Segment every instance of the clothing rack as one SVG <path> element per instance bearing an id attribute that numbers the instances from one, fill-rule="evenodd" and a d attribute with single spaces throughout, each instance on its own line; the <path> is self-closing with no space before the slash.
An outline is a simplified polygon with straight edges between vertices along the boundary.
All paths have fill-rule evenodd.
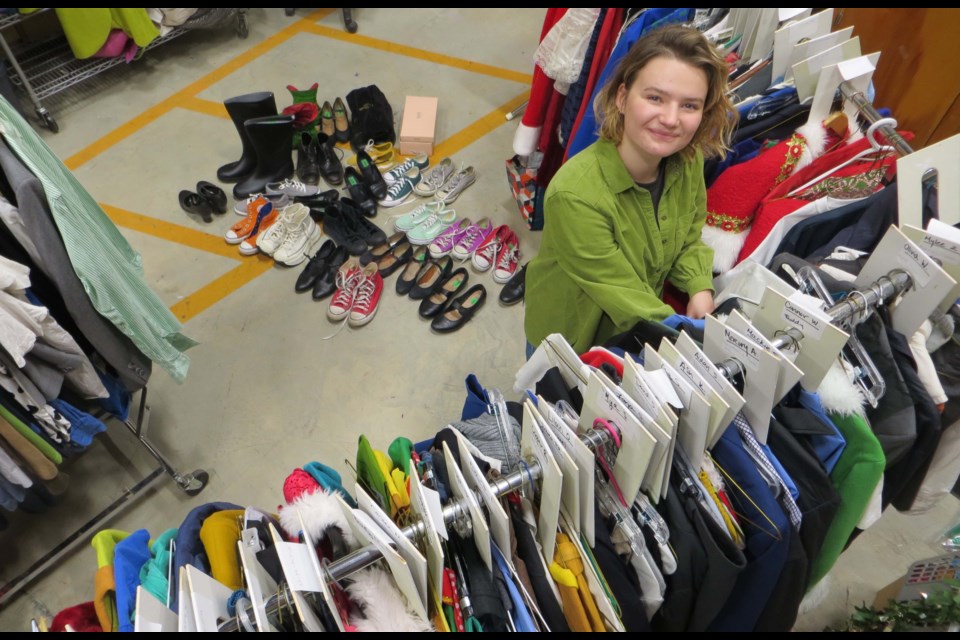
<path id="1" fill-rule="evenodd" d="M 129 418 L 121 421 L 137 439 L 140 444 L 156 459 L 159 465 L 129 488 L 124 490 L 113 502 L 77 529 L 36 562 L 5 584 L 0 587 L 0 606 L 52 566 L 110 518 L 114 516 L 133 499 L 152 487 L 164 473 L 170 476 L 187 495 L 192 497 L 200 493 L 209 482 L 209 475 L 205 470 L 199 469 L 187 474 L 180 473 L 155 446 L 146 438 L 149 424 L 150 408 L 147 402 L 147 387 L 140 391 L 140 399 L 135 421 Z M 99 412 L 96 417 L 101 418 L 107 417 L 106 412 Z"/>
<path id="2" fill-rule="evenodd" d="M 372 544 L 354 552 L 326 566 L 325 569 L 329 576 L 328 582 L 336 582 L 374 563 L 382 558 L 381 552 Z M 502 496 L 522 488 L 525 482 L 531 484 L 541 476 L 542 470 L 538 462 L 525 463 L 524 469 L 497 479 L 489 483 L 495 495 Z M 273 616 L 281 612 L 296 616 L 288 586 L 284 583 L 277 594 L 272 595 L 265 605 L 267 615 Z M 468 499 L 451 500 L 442 510 L 444 523 L 450 525 L 464 518 L 469 518 Z M 611 441 L 611 435 L 607 430 L 595 428 L 579 436 L 581 441 L 593 450 Z M 221 624 L 217 631 L 224 632 L 234 632 L 244 630 L 239 620 L 241 617 L 252 620 L 254 616 L 252 605 L 243 612 Z M 420 521 L 401 529 L 403 534 L 408 540 L 415 540 L 425 535 L 425 525 Z M 476 499 L 480 501 L 480 495 L 475 493 Z"/>
<path id="3" fill-rule="evenodd" d="M 834 305 L 824 311 L 831 317 L 831 323 L 837 325 L 865 313 L 872 308 L 909 289 L 912 284 L 912 278 L 904 271 L 897 269 L 889 272 L 887 276 L 882 277 L 863 290 L 856 290 Z M 734 358 L 728 358 L 715 365 L 730 380 L 743 369 Z M 793 345 L 797 345 L 799 341 L 797 337 L 788 333 L 784 333 L 771 340 L 772 345 L 778 349 Z"/>

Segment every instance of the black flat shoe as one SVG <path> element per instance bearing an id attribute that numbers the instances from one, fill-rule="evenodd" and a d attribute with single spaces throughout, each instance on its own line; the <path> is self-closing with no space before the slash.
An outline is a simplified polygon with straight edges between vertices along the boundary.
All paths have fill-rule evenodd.
<path id="1" fill-rule="evenodd" d="M 528 264 L 524 264 L 504 285 L 501 290 L 498 297 L 500 302 L 505 305 L 512 305 L 524 299 L 525 290 L 525 272 Z"/>
<path id="2" fill-rule="evenodd" d="M 356 153 L 357 166 L 365 183 L 369 190 L 377 200 L 382 200 L 387 196 L 388 186 L 379 169 L 365 150 L 361 150 Z"/>
<path id="3" fill-rule="evenodd" d="M 340 268 L 349 257 L 349 253 L 345 247 L 337 246 L 327 261 L 327 268 L 315 282 L 313 287 L 312 296 L 313 300 L 320 300 L 330 296 L 337 290 L 336 279 L 337 274 Z"/>
<path id="4" fill-rule="evenodd" d="M 335 202 L 339 199 L 339 191 L 335 189 L 331 189 L 309 196 L 295 196 L 292 201 L 304 204 L 309 207 L 322 207 L 328 204 Z"/>
<path id="5" fill-rule="evenodd" d="M 390 253 L 397 244 L 406 239 L 405 232 L 397 232 L 390 236 L 385 242 L 375 245 L 360 256 L 360 263 L 362 267 L 373 261 L 378 261 L 385 256 Z"/>
<path id="6" fill-rule="evenodd" d="M 455 270 L 444 280 L 436 291 L 429 297 L 422 300 L 419 309 L 419 315 L 423 318 L 428 319 L 439 315 L 444 309 L 452 298 L 459 294 L 464 290 L 469 279 L 469 275 L 466 268 L 461 267 Z"/>
<path id="7" fill-rule="evenodd" d="M 442 314 L 435 317 L 431 323 L 431 327 L 435 332 L 444 333 L 456 331 L 468 322 L 484 303 L 487 295 L 486 289 L 481 283 L 472 287 L 461 296 L 453 301 L 448 309 Z"/>
<path id="8" fill-rule="evenodd" d="M 214 212 L 220 214 L 226 213 L 227 209 L 227 198 L 226 194 L 221 188 L 216 185 L 206 181 L 200 181 L 197 185 L 197 193 L 209 202 Z"/>
<path id="9" fill-rule="evenodd" d="M 414 251 L 414 247 L 408 241 L 404 240 L 396 245 L 392 250 L 383 256 L 377 261 L 379 273 L 382 279 L 387 277 L 409 262 L 413 255 Z"/>
<path id="10" fill-rule="evenodd" d="M 428 254 L 428 250 L 427 246 L 420 246 L 415 249 L 410 260 L 398 278 L 396 285 L 396 292 L 400 295 L 407 295 L 413 287 L 419 278 L 420 273 L 426 263 Z"/>
<path id="11" fill-rule="evenodd" d="M 194 192 L 183 190 L 179 194 L 179 202 L 182 209 L 187 212 L 201 216 L 204 222 L 208 223 L 212 222 L 213 206 L 206 198 Z"/>
<path id="12" fill-rule="evenodd" d="M 295 284 L 295 291 L 299 293 L 312 289 L 317 279 L 321 277 L 327 269 L 327 263 L 330 257 L 333 253 L 336 247 L 334 241 L 327 239 L 313 257 L 310 258 L 300 275 L 299 275 Z"/>
<path id="13" fill-rule="evenodd" d="M 415 300 L 421 300 L 432 295 L 447 278 L 452 270 L 452 258 L 447 256 L 426 266 L 422 273 L 419 274 L 417 280 L 408 295 Z"/>

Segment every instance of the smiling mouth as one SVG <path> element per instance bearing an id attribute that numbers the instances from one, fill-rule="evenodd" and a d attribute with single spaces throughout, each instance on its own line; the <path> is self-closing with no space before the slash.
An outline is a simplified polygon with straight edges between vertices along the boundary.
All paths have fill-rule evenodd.
<path id="1" fill-rule="evenodd" d="M 673 134 L 668 132 L 664 132 L 656 130 L 651 130 L 651 133 L 658 137 L 665 138 L 672 138 L 677 137 Z"/>

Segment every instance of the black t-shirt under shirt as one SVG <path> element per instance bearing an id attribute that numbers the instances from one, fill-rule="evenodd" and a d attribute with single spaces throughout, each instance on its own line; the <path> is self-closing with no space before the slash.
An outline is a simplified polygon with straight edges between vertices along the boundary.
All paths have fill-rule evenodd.
<path id="1" fill-rule="evenodd" d="M 651 196 L 655 213 L 657 215 L 659 203 L 663 190 L 665 173 L 661 164 L 655 181 L 648 183 L 635 182 L 638 186 L 649 191 Z"/>

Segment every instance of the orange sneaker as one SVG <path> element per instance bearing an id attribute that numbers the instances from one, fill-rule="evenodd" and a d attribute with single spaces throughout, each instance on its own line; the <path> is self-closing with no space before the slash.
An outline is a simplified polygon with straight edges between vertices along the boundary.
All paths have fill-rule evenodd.
<path id="1" fill-rule="evenodd" d="M 226 242 L 230 244 L 238 244 L 250 235 L 257 226 L 261 207 L 269 202 L 265 196 L 262 195 L 246 203 L 246 215 L 243 219 L 231 226 L 224 235 Z"/>
<path id="2" fill-rule="evenodd" d="M 249 235 L 240 243 L 239 250 L 242 255 L 255 255 L 259 250 L 256 240 L 259 235 L 264 232 L 279 220 L 279 213 L 270 202 L 260 208 L 259 222 Z"/>

